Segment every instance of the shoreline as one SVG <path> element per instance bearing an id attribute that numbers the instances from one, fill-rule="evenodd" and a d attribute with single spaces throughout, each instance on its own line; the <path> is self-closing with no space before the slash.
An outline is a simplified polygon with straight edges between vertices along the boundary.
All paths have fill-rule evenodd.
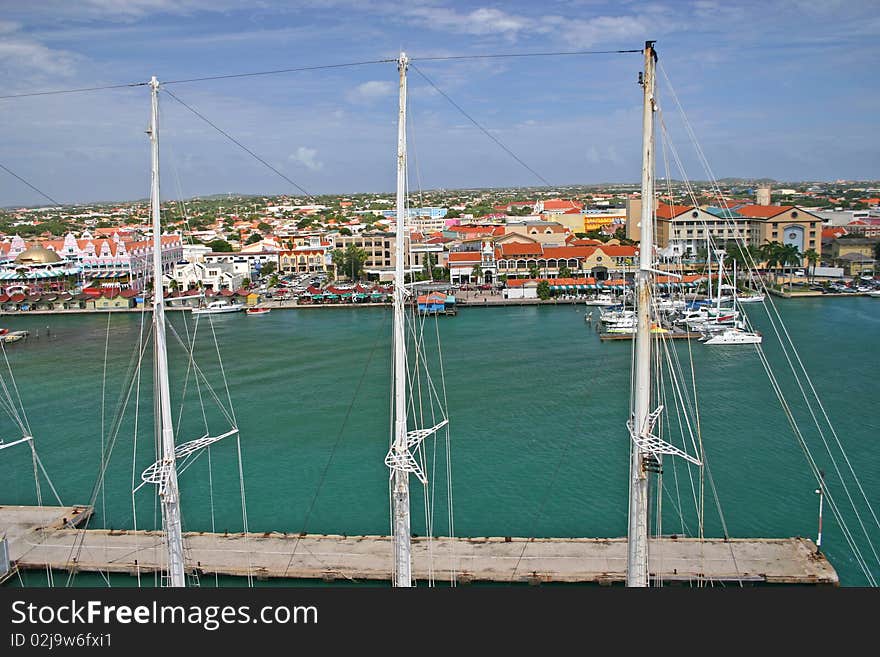
<path id="1" fill-rule="evenodd" d="M 457 308 L 475 308 L 521 306 L 560 305 L 582 305 L 589 308 L 595 307 L 587 303 L 588 299 L 514 299 L 494 298 L 490 296 L 482 298 L 474 298 L 458 297 Z M 358 304 L 352 303 L 339 303 L 299 304 L 295 302 L 265 301 L 255 305 L 273 310 L 332 309 L 391 307 L 391 302 Z M 68 315 L 115 313 L 134 313 L 151 312 L 151 307 L 139 308 L 73 309 L 11 311 L 0 311 L 0 316 Z M 768 290 L 769 293 L 781 298 L 790 299 L 826 297 L 836 298 L 859 297 L 869 297 L 869 293 L 826 294 L 816 291 L 797 293 L 784 293 L 777 290 Z M 184 312 L 192 308 L 166 306 L 166 311 Z"/>

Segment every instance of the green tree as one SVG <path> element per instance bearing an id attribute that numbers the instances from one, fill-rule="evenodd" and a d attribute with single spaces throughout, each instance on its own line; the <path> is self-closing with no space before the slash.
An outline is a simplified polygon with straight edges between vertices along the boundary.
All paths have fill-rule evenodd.
<path id="1" fill-rule="evenodd" d="M 368 256 L 365 250 L 353 244 L 349 244 L 344 250 L 340 249 L 335 249 L 331 254 L 331 258 L 336 270 L 337 276 L 344 275 L 348 277 L 353 281 L 359 279 Z"/>
<path id="2" fill-rule="evenodd" d="M 809 249 L 802 254 L 804 258 L 808 261 L 810 269 L 810 273 L 809 280 L 811 284 L 814 280 L 815 272 L 815 268 L 820 258 L 820 254 L 813 249 Z"/>
<path id="3" fill-rule="evenodd" d="M 345 236 L 350 236 L 352 235 L 352 231 L 348 228 L 344 226 L 338 229 L 339 234 Z"/>
<path id="4" fill-rule="evenodd" d="M 783 246 L 780 252 L 781 264 L 784 269 L 788 266 L 789 278 L 789 290 L 791 287 L 792 279 L 794 267 L 798 267 L 802 265 L 803 257 L 796 245 L 788 244 Z"/>
<path id="5" fill-rule="evenodd" d="M 252 244 L 262 241 L 263 237 L 260 233 L 256 232 L 252 232 L 245 242 L 245 244 Z"/>
<path id="6" fill-rule="evenodd" d="M 571 278 L 571 271 L 567 265 L 562 265 L 559 269 L 559 274 L 558 274 L 560 278 Z"/>
<path id="7" fill-rule="evenodd" d="M 279 284 L 279 278 L 277 274 L 272 274 L 270 278 L 268 283 L 268 287 L 277 287 Z"/>
<path id="8" fill-rule="evenodd" d="M 765 262 L 767 270 L 774 270 L 781 265 L 783 257 L 783 245 L 776 241 L 764 243 L 760 248 L 760 256 Z M 777 274 L 775 278 L 779 278 Z"/>
<path id="9" fill-rule="evenodd" d="M 431 253 L 427 253 L 424 260 L 423 265 L 423 279 L 431 279 L 435 278 L 434 272 L 436 261 L 435 256 Z"/>
<path id="10" fill-rule="evenodd" d="M 260 222 L 257 227 L 258 230 L 264 233 L 270 233 L 272 230 L 272 226 L 264 222 Z"/>
<path id="11" fill-rule="evenodd" d="M 276 272 L 277 268 L 276 263 L 272 262 L 268 262 L 263 265 L 260 271 L 261 275 L 266 276 L 271 275 Z"/>
<path id="12" fill-rule="evenodd" d="M 207 245 L 211 248 L 213 252 L 232 252 L 233 250 L 232 246 L 226 241 L 221 239 L 217 239 L 207 243 Z"/>
<path id="13" fill-rule="evenodd" d="M 244 278 L 242 281 L 241 286 L 244 288 L 249 288 L 251 285 L 251 280 L 248 278 Z"/>
<path id="14" fill-rule="evenodd" d="M 537 287 L 537 294 L 541 300 L 546 300 L 550 298 L 551 294 L 550 290 L 550 286 L 547 280 L 542 280 Z"/>
<path id="15" fill-rule="evenodd" d="M 169 285 L 169 290 L 172 292 L 176 292 L 180 288 L 179 284 L 175 279 L 171 279 Z"/>
<path id="16" fill-rule="evenodd" d="M 483 270 L 480 264 L 478 263 L 473 266 L 471 274 L 472 279 L 476 282 L 480 281 L 483 275 Z"/>
<path id="17" fill-rule="evenodd" d="M 533 279 L 536 279 L 540 277 L 540 270 L 536 262 L 533 262 L 528 268 L 530 277 Z"/>

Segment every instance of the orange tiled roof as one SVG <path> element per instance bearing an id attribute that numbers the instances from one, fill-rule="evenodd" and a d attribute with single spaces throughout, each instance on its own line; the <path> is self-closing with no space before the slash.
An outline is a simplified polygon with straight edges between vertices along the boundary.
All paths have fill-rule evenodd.
<path id="1" fill-rule="evenodd" d="M 672 219 L 692 210 L 695 206 L 683 205 L 676 205 L 660 204 L 656 211 L 656 217 L 663 219 Z"/>
<path id="2" fill-rule="evenodd" d="M 777 216 L 785 212 L 795 209 L 794 206 L 754 205 L 748 205 L 736 208 L 736 212 L 742 216 L 754 218 L 769 218 Z"/>
<path id="3" fill-rule="evenodd" d="M 481 252 L 477 251 L 466 251 L 464 252 L 450 252 L 448 259 L 450 263 L 463 262 L 469 263 L 472 262 L 481 262 L 482 258 Z"/>

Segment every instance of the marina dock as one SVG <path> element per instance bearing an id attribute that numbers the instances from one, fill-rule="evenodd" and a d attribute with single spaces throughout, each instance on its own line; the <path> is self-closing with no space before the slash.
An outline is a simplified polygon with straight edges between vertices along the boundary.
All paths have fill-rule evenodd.
<path id="1" fill-rule="evenodd" d="M 625 581 L 627 540 L 623 538 L 521 538 L 511 537 L 413 538 L 413 575 L 419 580 L 471 582 L 619 584 Z M 247 534 L 191 532 L 185 534 L 187 568 L 202 575 L 254 576 L 258 579 L 285 578 L 354 581 L 390 581 L 392 564 L 391 538 L 387 536 L 303 535 L 272 532 Z M 166 552 L 161 532 L 75 528 L 92 513 L 88 507 L 30 507 L 0 506 L 0 535 L 6 532 L 12 561 L 20 569 L 54 569 L 63 571 L 147 574 L 164 568 Z M 839 585 L 837 573 L 811 540 L 802 538 L 704 539 L 666 537 L 650 540 L 650 575 L 669 583 L 715 582 L 719 583 Z"/>
<path id="2" fill-rule="evenodd" d="M 661 336 L 664 339 L 695 339 L 697 340 L 704 336 L 698 332 L 672 331 L 660 334 L 652 334 Z M 635 334 L 627 333 L 599 333 L 600 340 L 604 341 L 613 340 L 632 340 Z"/>

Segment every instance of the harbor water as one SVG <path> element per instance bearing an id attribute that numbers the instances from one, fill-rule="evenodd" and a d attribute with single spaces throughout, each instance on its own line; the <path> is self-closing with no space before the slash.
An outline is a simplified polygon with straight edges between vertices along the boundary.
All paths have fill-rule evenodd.
<path id="1" fill-rule="evenodd" d="M 626 536 L 631 341 L 601 343 L 592 325 L 584 323 L 585 306 L 561 305 L 462 308 L 456 317 L 429 318 L 425 325 L 433 353 L 439 331 L 450 423 L 454 529 L 457 536 Z M 257 319 L 239 313 L 200 319 L 194 358 L 224 406 L 229 407 L 223 375 L 239 428 L 249 530 L 348 534 L 389 533 L 388 471 L 383 462 L 390 432 L 390 307 L 278 310 Z M 108 314 L 0 317 L 0 327 L 31 332 L 28 340 L 4 346 L 38 453 L 64 504 L 95 504 L 91 527 L 152 528 L 161 526 L 154 488 L 148 484 L 131 497 L 143 471 L 154 459 L 151 348 L 146 348 L 139 386 L 128 386 L 140 336 L 149 330 L 150 314 L 118 313 Z M 684 362 L 692 352 L 703 440 L 707 459 L 705 536 L 745 537 L 816 536 L 818 498 L 806 458 L 752 346 L 716 346 L 678 340 L 672 347 Z M 880 503 L 880 413 L 876 412 L 880 302 L 872 298 L 774 300 L 871 505 Z M 240 531 L 243 527 L 235 437 L 227 438 L 180 475 L 184 531 Z M 764 348 L 819 467 L 826 471 L 828 486 L 875 577 L 880 576 L 871 546 L 864 535 L 821 439 L 834 443 L 834 436 L 817 432 L 798 387 L 807 383 L 795 377 L 761 306 L 746 309 L 765 339 Z M 185 397 L 182 413 L 174 403 L 179 442 L 222 432 L 230 426 L 204 382 L 192 374 L 187 354 L 169 335 L 169 363 L 175 400 Z M 699 529 L 693 501 L 698 484 L 682 461 L 664 460 L 661 533 L 695 535 Z M 26 445 L 0 451 L 0 504 L 36 504 L 33 465 Z M 826 504 L 823 548 L 845 585 L 864 585 L 866 581 Z M 413 478 L 413 532 L 426 532 L 420 484 Z M 449 533 L 444 484 L 437 489 L 435 534 Z M 190 315 L 174 312 L 168 318 L 181 338 L 194 329 Z M 874 541 L 880 531 L 863 502 L 858 508 Z M 17 439 L 18 428 L 3 415 L 0 438 Z M 102 450 L 110 455 L 102 487 L 98 485 Z M 41 477 L 43 503 L 57 503 Z M 850 480 L 849 489 L 858 505 L 861 493 Z M 216 356 L 212 331 L 222 352 L 222 368 Z M 847 465 L 838 451 L 838 464 L 845 476 Z"/>

